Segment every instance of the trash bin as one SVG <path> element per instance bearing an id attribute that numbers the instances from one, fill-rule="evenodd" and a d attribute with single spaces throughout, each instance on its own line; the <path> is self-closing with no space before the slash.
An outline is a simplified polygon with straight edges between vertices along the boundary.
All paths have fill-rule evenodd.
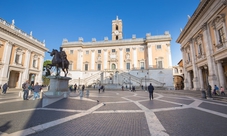
<path id="1" fill-rule="evenodd" d="M 206 99 L 206 93 L 203 89 L 201 92 L 202 98 Z"/>

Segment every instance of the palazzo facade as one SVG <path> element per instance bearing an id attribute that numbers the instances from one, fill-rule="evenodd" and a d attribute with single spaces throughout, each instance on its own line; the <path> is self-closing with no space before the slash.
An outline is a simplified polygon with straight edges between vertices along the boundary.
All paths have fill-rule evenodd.
<path id="1" fill-rule="evenodd" d="M 195 89 L 193 90 L 207 89 L 209 83 L 213 89 L 216 84 L 220 89 L 220 85 L 226 89 L 227 85 L 227 40 L 227 6 L 227 0 L 201 0 L 201 1 L 194 13 L 189 19 L 188 22 L 178 38 L 177 42 L 181 44 L 181 49 L 183 58 L 184 74 L 184 89 Z"/>
<path id="2" fill-rule="evenodd" d="M 22 87 L 22 83 L 28 80 L 31 82 L 39 82 L 39 84 L 42 84 L 42 76 L 44 57 L 45 51 L 47 51 L 47 48 L 45 47 L 45 43 L 39 41 L 32 36 L 32 31 L 29 35 L 16 27 L 13 19 L 11 24 L 2 19 L 0 19 L 0 85 L 4 85 L 3 84 L 8 82 L 9 88 L 20 88 Z"/>
<path id="3" fill-rule="evenodd" d="M 163 35 L 157 35 L 153 36 L 148 33 L 145 38 L 136 38 L 136 35 L 132 35 L 132 39 L 123 39 L 123 25 L 122 20 L 117 18 L 112 21 L 112 40 L 109 40 L 106 36 L 103 41 L 97 41 L 94 37 L 91 42 L 84 42 L 81 36 L 78 41 L 69 42 L 67 39 L 63 39 L 62 47 L 67 54 L 67 57 L 70 63 L 68 77 L 69 75 L 72 79 L 69 84 L 76 84 L 89 86 L 93 86 L 104 85 L 108 88 L 127 86 L 129 87 L 134 86 L 142 86 L 146 87 L 151 82 L 157 87 L 173 87 L 173 79 L 172 70 L 171 53 L 170 46 L 171 36 L 167 30 Z"/>

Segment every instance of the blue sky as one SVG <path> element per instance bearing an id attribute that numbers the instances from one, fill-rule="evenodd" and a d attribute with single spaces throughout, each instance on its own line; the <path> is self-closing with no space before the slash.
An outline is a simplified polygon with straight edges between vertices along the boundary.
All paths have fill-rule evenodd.
<path id="1" fill-rule="evenodd" d="M 112 20 L 116 19 L 117 15 L 123 22 L 123 39 L 130 39 L 134 33 L 137 38 L 144 38 L 147 32 L 152 34 L 150 35 L 159 35 L 164 34 L 165 31 L 169 31 L 172 37 L 171 47 L 172 59 L 172 64 L 176 66 L 182 57 L 180 49 L 180 45 L 175 42 L 180 33 L 180 28 L 184 28 L 188 20 L 187 15 L 192 15 L 200 2 L 200 0 L 0 0 L 0 17 L 10 23 L 11 23 L 14 18 L 16 27 L 29 34 L 31 30 L 34 37 L 42 42 L 45 38 L 46 47 L 50 50 L 55 49 L 59 49 L 64 38 L 68 39 L 68 41 L 78 41 L 78 37 L 83 37 L 85 42 L 91 41 L 92 38 L 96 38 L 97 41 L 102 41 L 107 36 L 111 41 Z M 45 60 L 52 58 L 46 53 Z"/>

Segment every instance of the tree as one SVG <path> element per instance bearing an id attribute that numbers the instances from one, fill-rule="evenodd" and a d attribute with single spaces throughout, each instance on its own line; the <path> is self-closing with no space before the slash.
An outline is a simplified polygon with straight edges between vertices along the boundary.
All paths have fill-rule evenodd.
<path id="1" fill-rule="evenodd" d="M 42 76 L 43 81 L 43 85 L 49 85 L 50 81 L 49 77 L 48 79 L 46 75 L 46 74 Z M 43 71 L 46 71 L 46 67 L 48 64 L 52 64 L 52 61 L 50 60 L 45 60 L 43 66 Z"/>

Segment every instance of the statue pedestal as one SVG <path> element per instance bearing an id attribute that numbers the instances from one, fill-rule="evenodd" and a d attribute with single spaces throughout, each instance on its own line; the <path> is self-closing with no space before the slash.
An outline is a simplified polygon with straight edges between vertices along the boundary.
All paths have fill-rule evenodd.
<path id="1" fill-rule="evenodd" d="M 56 76 L 48 76 L 47 78 L 51 79 L 50 80 L 50 86 L 48 91 L 44 93 L 43 94 L 43 99 L 42 106 L 44 107 L 59 100 L 63 98 L 67 98 L 69 95 L 68 84 L 69 80 L 70 80 L 72 79 L 68 77 Z"/>

